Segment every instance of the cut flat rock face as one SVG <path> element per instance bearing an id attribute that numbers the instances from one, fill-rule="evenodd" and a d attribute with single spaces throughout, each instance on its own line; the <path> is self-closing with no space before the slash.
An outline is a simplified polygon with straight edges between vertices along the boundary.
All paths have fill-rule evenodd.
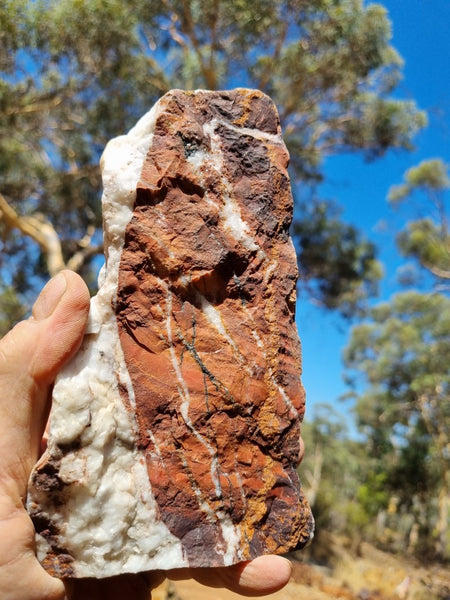
<path id="1" fill-rule="evenodd" d="M 36 528 L 38 556 L 49 573 L 61 577 L 103 577 L 146 570 L 229 565 L 267 553 L 282 553 L 305 545 L 312 533 L 312 516 L 301 491 L 296 470 L 300 454 L 300 424 L 304 410 L 304 393 L 300 380 L 301 353 L 294 317 L 297 270 L 295 252 L 288 233 L 292 212 L 292 199 L 287 171 L 288 158 L 274 104 L 260 92 L 240 89 L 229 92 L 168 92 L 127 135 L 109 142 L 102 160 L 104 190 L 103 203 L 106 264 L 100 276 L 98 295 L 92 299 L 89 325 L 80 351 L 55 383 L 48 448 L 32 474 L 27 506 Z"/>

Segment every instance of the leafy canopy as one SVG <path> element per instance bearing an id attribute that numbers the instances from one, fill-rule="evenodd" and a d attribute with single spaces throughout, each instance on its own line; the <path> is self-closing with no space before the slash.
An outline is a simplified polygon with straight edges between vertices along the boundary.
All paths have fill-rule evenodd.
<path id="1" fill-rule="evenodd" d="M 445 557 L 448 531 L 447 522 L 447 500 L 450 489 L 448 442 L 450 427 L 450 299 L 442 294 L 410 291 L 395 295 L 390 302 L 380 304 L 371 310 L 370 319 L 354 328 L 344 356 L 350 379 L 356 390 L 356 414 L 359 425 L 368 438 L 371 456 L 377 457 L 379 472 L 387 474 L 386 485 L 398 498 L 402 506 L 409 512 L 415 504 L 423 505 L 421 512 L 425 513 L 429 536 L 437 538 L 435 551 Z M 439 497 L 438 509 L 434 504 L 433 497 Z"/>
<path id="2" fill-rule="evenodd" d="M 450 188 L 450 179 L 448 173 L 448 166 L 440 159 L 431 159 L 423 161 L 418 165 L 407 170 L 404 177 L 404 183 L 392 186 L 389 191 L 388 198 L 392 205 L 397 207 L 406 202 L 409 206 L 409 213 L 416 213 L 416 218 L 408 221 L 405 228 L 399 233 L 397 241 L 403 255 L 414 259 L 433 276 L 442 289 L 449 289 L 447 282 L 450 278 L 450 244 L 448 192 Z"/>
<path id="3" fill-rule="evenodd" d="M 401 76 L 402 60 L 390 43 L 391 30 L 386 11 L 380 4 L 365 4 L 360 0 L 128 0 L 34 0 L 4 0 L 0 6 L 0 225 L 2 251 L 0 267 L 4 289 L 17 290 L 19 302 L 25 302 L 42 280 L 65 266 L 79 271 L 88 281 L 94 282 L 95 258 L 101 250 L 100 178 L 98 164 L 103 147 L 111 137 L 124 133 L 165 92 L 173 87 L 214 89 L 246 86 L 259 88 L 269 94 L 277 104 L 290 153 L 294 180 L 306 187 L 319 178 L 325 155 L 356 150 L 369 158 L 380 156 L 390 148 L 410 148 L 415 132 L 425 124 L 425 118 L 412 101 L 397 100 L 392 94 Z M 376 286 L 380 271 L 375 267 L 373 246 L 329 213 L 322 213 L 316 224 L 324 227 L 321 264 L 316 261 L 316 253 L 306 250 L 309 225 L 300 211 L 296 224 L 300 265 L 306 281 L 313 282 L 318 303 L 350 313 Z M 342 263 L 339 285 L 330 280 L 330 264 Z M 348 250 L 349 243 L 356 245 L 354 252 Z"/>

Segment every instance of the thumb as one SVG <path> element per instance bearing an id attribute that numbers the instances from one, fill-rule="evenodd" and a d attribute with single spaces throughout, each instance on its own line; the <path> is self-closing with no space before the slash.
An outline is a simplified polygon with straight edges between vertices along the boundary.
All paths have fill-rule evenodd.
<path id="1" fill-rule="evenodd" d="M 31 318 L 18 324 L 0 342 L 0 597 L 16 600 L 60 599 L 65 594 L 62 582 L 52 578 L 41 568 L 34 555 L 34 528 L 23 506 L 28 478 L 32 467 L 38 458 L 40 441 L 48 414 L 49 393 L 56 374 L 78 348 L 82 340 L 89 308 L 89 292 L 80 277 L 69 271 L 63 271 L 50 281 L 41 293 L 33 308 Z"/>
<path id="2" fill-rule="evenodd" d="M 33 308 L 31 318 L 20 323 L 0 341 L 0 467 L 4 474 L 19 478 L 21 486 L 20 493 L 24 493 L 29 473 L 39 454 L 40 441 L 48 414 L 48 400 L 50 388 L 57 373 L 78 348 L 82 340 L 89 307 L 89 293 L 81 278 L 73 272 L 63 271 L 50 281 L 42 291 Z"/>

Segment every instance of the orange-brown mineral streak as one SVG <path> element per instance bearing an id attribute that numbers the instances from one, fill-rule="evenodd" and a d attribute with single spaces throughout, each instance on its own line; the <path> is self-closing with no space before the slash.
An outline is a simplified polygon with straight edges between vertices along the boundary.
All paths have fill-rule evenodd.
<path id="1" fill-rule="evenodd" d="M 299 427 L 304 408 L 304 393 L 300 381 L 300 346 L 294 322 L 296 258 L 288 233 L 293 203 L 286 169 L 288 160 L 286 149 L 275 137 L 280 128 L 274 107 L 263 94 L 243 91 L 212 95 L 174 92 L 163 97 L 151 148 L 144 163 L 132 220 L 127 228 L 119 273 L 117 312 L 121 342 L 135 394 L 140 446 L 146 453 L 149 477 L 162 519 L 173 534 L 180 538 L 191 566 L 222 565 L 228 541 L 221 523 L 228 521 L 239 529 L 241 551 L 234 559 L 244 560 L 265 552 L 283 552 L 308 538 L 309 513 L 299 488 L 295 469 L 299 453 Z M 229 211 L 238 211 L 239 234 L 228 219 Z M 248 129 L 256 129 L 268 135 L 249 136 Z"/>

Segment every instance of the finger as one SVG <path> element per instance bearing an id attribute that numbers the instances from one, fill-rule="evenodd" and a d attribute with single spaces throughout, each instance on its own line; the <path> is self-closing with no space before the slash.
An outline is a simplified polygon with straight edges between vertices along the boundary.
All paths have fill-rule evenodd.
<path id="1" fill-rule="evenodd" d="M 44 288 L 33 309 L 33 317 L 19 324 L 0 341 L 0 597 L 13 600 L 62 600 L 65 596 L 62 582 L 49 576 L 38 563 L 34 553 L 34 528 L 24 508 L 27 482 L 30 471 L 39 453 L 39 442 L 46 422 L 50 389 L 57 372 L 78 348 L 81 342 L 87 318 L 89 303 L 89 295 L 86 287 L 80 278 L 73 273 L 66 271 L 57 276 Z"/>
<path id="2" fill-rule="evenodd" d="M 82 339 L 88 314 L 89 296 L 87 289 L 80 277 L 69 271 L 64 271 L 49 282 L 40 295 L 33 309 L 33 317 L 19 324 L 0 341 L 0 467 L 4 474 L 12 475 L 21 482 L 20 494 L 24 493 L 29 471 L 40 453 L 40 441 L 47 417 L 49 390 L 57 372 L 79 347 Z"/>
<path id="3" fill-rule="evenodd" d="M 9 502 L 5 501 L 0 497 L 0 598 L 11 600 L 65 600 L 65 594 L 63 582 L 47 574 L 37 560 L 34 551 L 34 529 L 30 519 L 22 505 L 17 506 L 14 511 Z"/>
<path id="4" fill-rule="evenodd" d="M 211 587 L 224 587 L 238 594 L 249 597 L 263 596 L 274 592 L 284 587 L 289 581 L 292 571 L 292 566 L 289 560 L 279 556 L 268 555 L 259 557 L 251 561 L 227 567 L 196 569 L 183 569 L 168 571 L 166 574 L 169 579 L 178 580 L 192 578 L 204 585 Z"/>
<path id="5" fill-rule="evenodd" d="M 79 347 L 83 338 L 89 310 L 89 292 L 83 280 L 76 273 L 66 270 L 58 274 L 43 290 L 33 308 L 33 320 L 40 324 L 47 323 L 41 328 L 39 342 L 35 349 L 33 361 L 30 367 L 30 373 L 37 383 L 48 384 L 52 383 L 57 373 L 76 351 Z"/>
<path id="6" fill-rule="evenodd" d="M 270 594 L 284 587 L 289 581 L 292 574 L 292 565 L 290 561 L 282 557 L 270 555 L 268 556 L 261 556 L 246 564 L 240 572 L 237 582 L 237 587 L 231 588 L 238 593 L 249 596 L 256 596 Z"/>
<path id="7" fill-rule="evenodd" d="M 165 574 L 161 571 L 153 571 L 155 572 L 120 575 L 102 579 L 89 578 L 81 579 L 74 579 L 66 581 L 66 590 L 67 600 L 86 600 L 90 599 L 101 600 L 122 600 L 126 599 L 135 600 L 151 600 L 151 589 L 155 588 L 162 583 L 165 578 Z"/>

